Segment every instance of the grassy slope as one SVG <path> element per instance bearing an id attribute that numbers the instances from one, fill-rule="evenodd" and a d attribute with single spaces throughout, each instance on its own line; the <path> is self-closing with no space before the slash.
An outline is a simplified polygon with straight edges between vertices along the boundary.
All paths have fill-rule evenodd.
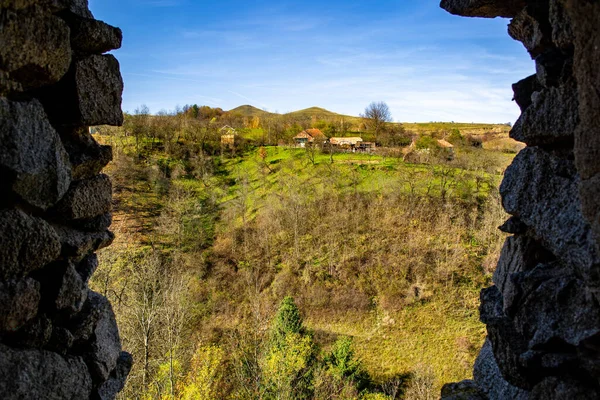
<path id="1" fill-rule="evenodd" d="M 477 313 L 478 291 L 471 289 L 441 289 L 437 288 L 426 303 L 416 303 L 401 310 L 384 315 L 360 312 L 327 312 L 305 315 L 307 325 L 315 331 L 317 340 L 326 348 L 337 334 L 354 336 L 357 354 L 361 357 L 370 374 L 379 379 L 410 372 L 419 364 L 430 365 L 436 377 L 436 384 L 470 378 L 471 366 L 485 335 L 483 325 L 479 323 Z M 259 173 L 261 161 L 256 151 L 243 158 L 226 159 L 223 166 L 231 184 L 220 193 L 218 202 L 224 210 L 231 206 L 238 188 L 234 180 L 242 174 L 248 174 L 252 190 L 250 202 L 257 206 L 264 197 L 281 189 L 280 181 L 287 174 L 293 174 L 301 178 L 310 179 L 310 168 L 327 168 L 329 155 L 317 155 L 315 167 L 308 162 L 304 150 L 272 147 L 267 149 L 266 163 L 276 170 L 265 178 Z M 115 246 L 138 245 L 143 242 L 143 232 L 151 226 L 162 201 L 142 182 L 121 181 L 117 186 L 120 190 L 116 195 L 117 207 L 114 226 L 119 232 Z M 361 154 L 335 154 L 333 164 L 343 172 L 358 171 L 361 176 L 360 191 L 383 192 L 397 190 L 402 187 L 395 184 L 409 171 L 425 171 L 425 166 L 406 164 L 397 159 Z M 176 183 L 203 190 L 203 183 L 195 180 L 181 179 Z M 495 155 L 497 162 L 508 165 L 512 156 L 500 153 Z M 229 323 L 217 318 L 212 323 L 227 328 Z M 500 174 L 493 174 L 494 181 L 499 182 Z M 325 186 L 318 190 L 331 190 Z M 338 190 L 353 190 L 348 187 Z M 223 177 L 212 178 L 221 181 Z M 107 171 L 112 173 L 114 166 Z"/>
<path id="2" fill-rule="evenodd" d="M 384 315 L 351 311 L 339 313 L 333 310 L 305 315 L 307 325 L 315 331 L 317 339 L 326 349 L 337 335 L 347 335 L 353 337 L 357 354 L 363 361 L 370 374 L 378 380 L 409 373 L 421 364 L 432 368 L 438 388 L 443 382 L 457 381 L 471 377 L 471 367 L 485 336 L 484 326 L 479 322 L 477 309 L 480 290 L 471 288 L 436 288 L 427 302 L 414 304 L 401 310 Z M 408 171 L 426 172 L 426 166 L 405 163 L 397 159 L 361 154 L 335 154 L 333 164 L 345 171 L 359 170 L 362 176 L 359 191 L 381 193 L 409 189 L 397 184 Z M 279 182 L 286 174 L 292 173 L 307 181 L 311 178 L 310 168 L 324 167 L 330 162 L 327 155 L 316 156 L 316 167 L 307 163 L 303 149 L 268 148 L 267 164 L 284 166 L 267 177 L 267 182 L 257 173 L 250 173 L 249 177 L 252 188 L 251 208 L 257 209 L 263 197 L 282 189 Z M 254 153 L 243 159 L 227 160 L 226 166 L 232 177 L 258 170 L 259 157 Z M 226 208 L 228 203 L 234 199 L 237 187 L 232 186 L 228 196 L 222 197 L 222 205 Z M 508 164 L 512 156 L 498 153 L 498 162 Z M 498 184 L 501 178 L 499 174 L 492 174 L 492 178 Z M 316 191 L 329 189 L 316 185 Z"/>

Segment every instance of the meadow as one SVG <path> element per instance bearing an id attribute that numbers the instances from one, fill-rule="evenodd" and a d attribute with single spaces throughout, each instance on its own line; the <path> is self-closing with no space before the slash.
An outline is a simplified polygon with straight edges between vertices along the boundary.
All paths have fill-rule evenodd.
<path id="1" fill-rule="evenodd" d="M 470 369 L 486 334 L 477 312 L 479 290 L 489 284 L 504 235 L 496 229 L 506 217 L 501 208 L 497 188 L 504 170 L 515 154 L 466 144 L 456 146 L 452 160 L 435 150 L 425 151 L 419 162 L 406 162 L 399 150 L 370 154 L 247 144 L 243 149 L 203 150 L 199 141 L 186 134 L 134 136 L 118 130 L 95 136 L 100 142 L 114 146 L 114 160 L 106 170 L 113 180 L 115 201 L 113 228 L 118 237 L 113 245 L 100 253 L 101 265 L 91 285 L 113 301 L 125 348 L 137 359 L 122 398 L 197 398 L 199 392 L 202 398 L 378 398 L 437 398 L 442 383 L 470 378 Z M 273 325 L 279 306 L 285 296 L 291 296 L 298 308 L 312 346 L 302 367 L 310 370 L 309 395 L 295 395 L 289 382 L 269 368 Z M 328 361 L 343 338 L 351 338 L 352 353 L 369 385 L 360 387 L 356 378 L 336 375 Z M 273 395 L 275 386 L 280 394 L 289 388 L 290 396 Z"/>

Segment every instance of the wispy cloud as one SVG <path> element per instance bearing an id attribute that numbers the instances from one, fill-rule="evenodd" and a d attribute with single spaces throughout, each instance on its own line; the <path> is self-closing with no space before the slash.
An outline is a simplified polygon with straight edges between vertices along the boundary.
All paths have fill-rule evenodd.
<path id="1" fill-rule="evenodd" d="M 506 36 L 506 20 L 484 20 L 456 18 L 440 10 L 434 2 L 400 2 L 393 0 L 362 2 L 335 0 L 325 2 L 314 0 L 273 2 L 266 1 L 223 0 L 219 2 L 176 0 L 89 0 L 97 17 L 122 27 L 125 33 L 121 63 L 125 81 L 124 108 L 133 109 L 145 102 L 154 110 L 186 104 L 201 103 L 229 109 L 246 102 L 262 108 L 290 111 L 316 105 L 342 113 L 358 115 L 370 101 L 387 101 L 396 119 L 407 121 L 451 120 L 460 121 L 508 122 L 517 118 L 519 110 L 512 101 L 511 83 L 534 72 L 533 64 L 522 47 Z"/>

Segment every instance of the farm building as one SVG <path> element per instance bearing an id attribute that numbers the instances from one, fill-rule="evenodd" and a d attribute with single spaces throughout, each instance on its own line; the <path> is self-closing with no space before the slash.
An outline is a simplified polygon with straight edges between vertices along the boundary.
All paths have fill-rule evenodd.
<path id="1" fill-rule="evenodd" d="M 231 148 L 235 146 L 235 143 L 237 132 L 236 130 L 228 125 L 226 125 L 220 129 L 221 133 L 221 146 L 224 147 L 231 147 Z"/>
<path id="2" fill-rule="evenodd" d="M 454 146 L 450 143 L 443 139 L 437 140 L 438 144 L 442 150 L 446 154 L 446 158 L 450 161 L 454 159 Z"/>
<path id="3" fill-rule="evenodd" d="M 359 146 L 359 143 L 363 143 L 363 139 L 359 137 L 334 137 L 329 140 L 329 141 L 331 145 L 333 145 L 346 148 L 354 148 Z"/>
<path id="4" fill-rule="evenodd" d="M 356 146 L 354 147 L 358 150 L 364 152 L 370 152 L 374 151 L 376 147 L 376 143 L 374 142 L 366 142 L 362 141 L 364 142 L 358 142 Z"/>
<path id="5" fill-rule="evenodd" d="M 321 144 L 326 142 L 327 138 L 319 129 L 308 129 L 301 132 L 294 137 L 294 141 L 297 147 L 305 147 L 307 143 L 313 143 L 316 141 Z"/>

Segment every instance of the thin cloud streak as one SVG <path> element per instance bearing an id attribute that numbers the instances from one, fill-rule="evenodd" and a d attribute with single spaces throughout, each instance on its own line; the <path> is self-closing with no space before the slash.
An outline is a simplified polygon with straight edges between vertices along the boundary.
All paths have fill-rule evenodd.
<path id="1" fill-rule="evenodd" d="M 533 64 L 524 49 L 506 35 L 506 20 L 461 19 L 451 16 L 428 2 L 409 3 L 386 0 L 373 4 L 333 0 L 324 4 L 315 0 L 275 3 L 260 0 L 251 4 L 238 0 L 224 0 L 217 5 L 206 2 L 186 2 L 185 7 L 175 6 L 176 0 L 144 2 L 165 5 L 158 13 L 146 8 L 143 15 L 133 19 L 132 6 L 141 0 L 120 0 L 121 13 L 114 13 L 115 0 L 91 0 L 96 16 L 124 28 L 124 57 L 120 59 L 125 80 L 124 109 L 135 109 L 142 102 L 153 105 L 153 109 L 171 109 L 178 104 L 205 104 L 230 109 L 247 102 L 261 108 L 290 111 L 317 105 L 345 114 L 358 115 L 370 101 L 387 101 L 396 119 L 407 121 L 451 120 L 460 121 L 506 122 L 515 120 L 520 111 L 512 101 L 511 84 L 534 72 Z"/>

